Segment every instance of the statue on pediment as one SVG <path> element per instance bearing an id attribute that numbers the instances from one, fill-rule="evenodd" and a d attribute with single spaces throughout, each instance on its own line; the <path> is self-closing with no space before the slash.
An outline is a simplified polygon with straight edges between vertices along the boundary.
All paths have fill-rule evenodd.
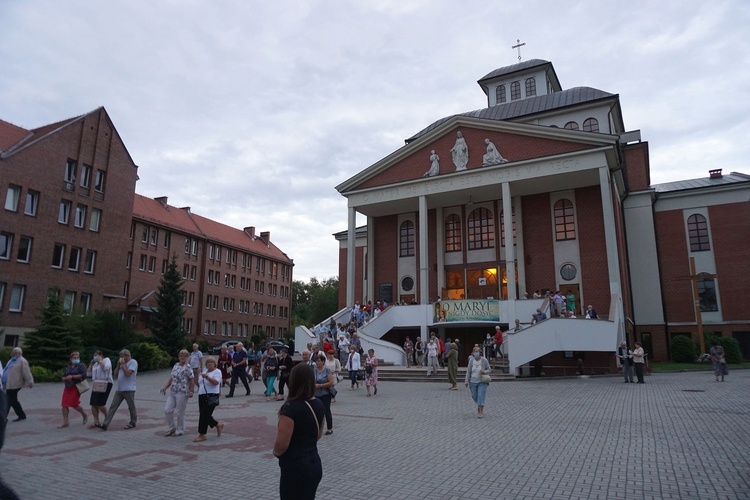
<path id="1" fill-rule="evenodd" d="M 488 166 L 501 164 L 508 163 L 508 162 L 499 152 L 493 143 L 493 142 L 488 139 L 485 139 L 485 143 L 487 144 L 487 153 L 483 157 L 483 166 Z"/>
<path id="2" fill-rule="evenodd" d="M 452 158 L 453 162 L 456 167 L 456 171 L 466 170 L 469 157 L 469 153 L 467 144 L 460 131 L 457 131 L 457 138 L 454 146 L 451 150 Z"/>
<path id="3" fill-rule="evenodd" d="M 435 150 L 431 150 L 430 160 L 431 164 L 430 169 L 422 177 L 430 177 L 438 175 L 440 167 L 439 164 L 439 156 L 435 152 Z"/>

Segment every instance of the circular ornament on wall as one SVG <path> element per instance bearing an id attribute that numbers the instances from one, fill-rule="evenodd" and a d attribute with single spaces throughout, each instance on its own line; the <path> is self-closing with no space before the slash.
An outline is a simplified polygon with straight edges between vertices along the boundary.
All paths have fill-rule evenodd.
<path id="1" fill-rule="evenodd" d="M 577 269 L 572 263 L 568 263 L 563 265 L 560 269 L 560 275 L 562 279 L 566 281 L 570 281 L 576 278 L 577 274 Z"/>
<path id="2" fill-rule="evenodd" d="M 401 281 L 401 287 L 403 291 L 408 292 L 412 290 L 414 286 L 414 281 L 412 277 L 406 276 L 408 277 L 404 277 Z"/>

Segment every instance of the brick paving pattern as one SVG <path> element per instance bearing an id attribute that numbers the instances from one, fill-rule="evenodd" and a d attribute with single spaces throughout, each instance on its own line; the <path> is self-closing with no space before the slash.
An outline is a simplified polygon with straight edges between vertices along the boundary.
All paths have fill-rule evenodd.
<path id="1" fill-rule="evenodd" d="M 340 384 L 337 402 L 333 405 L 334 435 L 323 437 L 318 445 L 325 471 L 317 499 L 574 499 L 750 499 L 750 370 L 734 370 L 725 383 L 715 383 L 711 372 L 658 374 L 646 377 L 646 384 L 623 384 L 619 377 L 530 380 L 493 383 L 488 391 L 485 419 L 478 419 L 468 390 L 448 391 L 448 383 L 380 382 L 378 395 L 367 399 L 364 388 L 349 392 L 346 380 Z M 61 384 L 41 384 L 18 393 L 29 418 L 24 422 L 9 422 L 5 447 L 0 454 L 0 476 L 24 499 L 71 499 L 89 495 L 128 499 L 199 498 L 208 494 L 228 498 L 277 499 L 279 468 L 271 452 L 280 402 L 265 402 L 260 381 L 251 382 L 252 395 L 223 399 L 214 416 L 227 425 L 220 439 L 211 429 L 204 443 L 191 442 L 197 434 L 197 399 L 189 402 L 185 437 L 163 437 L 166 427 L 159 389 L 168 376 L 167 372 L 139 374 L 136 398 L 139 416 L 136 429 L 124 430 L 128 413 L 123 403 L 107 432 L 87 429 L 72 411 L 70 428 L 59 430 Z"/>

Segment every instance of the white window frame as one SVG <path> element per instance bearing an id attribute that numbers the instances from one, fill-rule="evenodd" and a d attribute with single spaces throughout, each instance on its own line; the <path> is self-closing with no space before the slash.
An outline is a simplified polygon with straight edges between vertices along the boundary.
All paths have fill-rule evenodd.
<path id="1" fill-rule="evenodd" d="M 104 192 L 106 175 L 104 170 L 98 170 L 96 171 L 94 188 L 96 192 L 102 193 Z"/>
<path id="2" fill-rule="evenodd" d="M 2 231 L 4 232 L 0 232 L 0 236 L 5 239 L 5 244 L 0 247 L 0 260 L 10 260 L 12 249 L 13 240 L 14 234 L 7 232 Z"/>
<path id="3" fill-rule="evenodd" d="M 86 314 L 90 311 L 91 307 L 92 294 L 90 293 L 81 293 L 81 301 L 80 299 L 81 307 L 81 312 L 82 314 Z"/>
<path id="4" fill-rule="evenodd" d="M 76 207 L 74 225 L 74 227 L 80 228 L 84 228 L 86 219 L 87 206 L 79 204 Z"/>
<path id="5" fill-rule="evenodd" d="M 26 286 L 19 284 L 14 284 L 11 293 L 9 308 L 9 312 L 22 312 L 24 303 Z"/>
<path id="6" fill-rule="evenodd" d="M 91 174 L 92 167 L 86 164 L 82 164 L 80 182 L 80 186 L 83 188 L 88 189 L 90 188 Z"/>
<path id="7" fill-rule="evenodd" d="M 91 249 L 87 249 L 86 254 L 84 265 L 84 274 L 94 274 L 96 260 L 96 256 L 97 252 Z"/>
<path id="8" fill-rule="evenodd" d="M 101 218 L 102 210 L 96 208 L 92 208 L 89 224 L 89 230 L 93 232 L 99 232 L 100 222 Z"/>
<path id="9" fill-rule="evenodd" d="M 68 159 L 66 163 L 64 177 L 64 182 L 74 184 L 76 180 L 75 176 L 77 163 L 74 160 Z"/>
<path id="10" fill-rule="evenodd" d="M 68 200 L 62 200 L 59 207 L 58 218 L 58 222 L 65 225 L 69 224 L 70 213 L 72 206 L 72 202 Z"/>
<path id="11" fill-rule="evenodd" d="M 22 263 L 29 263 L 32 249 L 33 242 L 33 238 L 26 236 L 21 236 L 19 239 L 19 243 L 17 255 L 17 262 Z M 24 242 L 27 242 L 25 256 L 21 256 L 21 252 L 24 247 Z"/>
<path id="12" fill-rule="evenodd" d="M 68 271 L 78 272 L 80 265 L 80 260 L 81 248 L 75 247 L 71 247 L 69 256 L 68 261 Z"/>
<path id="13" fill-rule="evenodd" d="M 18 210 L 18 206 L 20 198 L 21 191 L 21 187 L 16 185 L 11 184 L 8 188 L 6 196 L 5 206 L 5 210 L 15 212 Z"/>
<path id="14" fill-rule="evenodd" d="M 29 189 L 26 196 L 26 202 L 24 208 L 24 214 L 30 216 L 37 216 L 38 204 L 40 193 L 37 191 Z"/>

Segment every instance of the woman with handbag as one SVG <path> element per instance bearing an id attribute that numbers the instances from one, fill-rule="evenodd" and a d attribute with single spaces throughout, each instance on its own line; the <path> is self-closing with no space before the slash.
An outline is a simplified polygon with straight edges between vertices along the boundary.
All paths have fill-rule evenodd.
<path id="1" fill-rule="evenodd" d="M 169 428 L 165 435 L 167 437 L 184 435 L 184 422 L 188 399 L 193 397 L 193 391 L 195 383 L 194 372 L 188 362 L 189 353 L 185 348 L 178 352 L 178 362 L 173 367 L 169 378 L 166 384 L 160 392 L 164 395 L 169 391 L 165 405 L 165 413 Z M 176 423 L 175 422 L 175 413 L 177 414 Z"/>
<path id="2" fill-rule="evenodd" d="M 325 365 L 331 372 L 334 378 L 334 387 L 340 380 L 341 364 L 339 360 L 335 357 L 335 353 L 332 349 L 326 352 L 327 358 Z M 336 396 L 332 395 L 331 403 L 335 403 L 335 397 Z"/>
<path id="3" fill-rule="evenodd" d="M 483 413 L 487 388 L 491 379 L 489 374 L 491 370 L 489 362 L 486 358 L 481 355 L 481 348 L 475 345 L 466 372 L 465 385 L 470 388 L 472 398 L 478 406 L 478 418 L 483 418 Z"/>
<path id="4" fill-rule="evenodd" d="M 278 372 L 279 360 L 274 349 L 270 346 L 266 353 L 263 369 L 266 373 L 266 378 L 267 388 L 265 392 L 266 400 L 269 401 L 278 399 L 278 394 L 275 388 L 275 383 L 278 376 Z"/>
<path id="5" fill-rule="evenodd" d="M 107 401 L 113 386 L 112 367 L 111 360 L 107 357 L 103 356 L 102 351 L 96 350 L 89 366 L 92 384 L 90 400 L 91 412 L 93 416 L 94 423 L 88 428 L 101 428 L 99 417 L 99 412 L 105 419 L 107 414 Z"/>
<path id="6" fill-rule="evenodd" d="M 325 411 L 323 403 L 315 397 L 315 379 L 314 370 L 307 364 L 299 363 L 292 369 L 289 379 L 289 392 L 288 399 L 279 410 L 278 429 L 272 453 L 278 458 L 281 471 L 280 478 L 280 500 L 314 500 L 318 486 L 322 478 L 322 466 L 316 443 L 323 436 L 323 418 Z"/>
<path id="7" fill-rule="evenodd" d="M 350 391 L 354 389 L 356 383 L 357 390 L 359 387 L 359 382 L 357 376 L 361 365 L 359 353 L 354 345 L 350 345 L 349 351 L 350 351 L 346 364 L 346 367 L 348 370 L 351 383 Z"/>
<path id="8" fill-rule="evenodd" d="M 721 377 L 721 382 L 724 382 L 724 377 L 729 374 L 726 361 L 724 348 L 718 344 L 718 341 L 713 341 L 712 346 L 709 352 L 713 363 L 715 376 L 718 383 Z"/>
<path id="9" fill-rule="evenodd" d="M 68 365 L 65 367 L 62 378 L 64 384 L 64 390 L 62 396 L 62 407 L 63 423 L 58 428 L 65 428 L 69 426 L 69 409 L 72 408 L 81 414 L 83 418 L 84 426 L 88 420 L 88 415 L 81 406 L 80 401 L 80 395 L 88 390 L 88 385 L 86 381 L 86 365 L 80 363 L 80 354 L 77 352 L 71 352 Z"/>
<path id="10" fill-rule="evenodd" d="M 368 353 L 365 362 L 365 382 L 368 398 L 370 395 L 370 387 L 374 387 L 374 394 L 377 395 L 378 371 L 377 369 L 378 365 L 378 358 L 374 354 L 374 349 L 368 349 Z"/>
<path id="11" fill-rule="evenodd" d="M 199 421 L 198 425 L 199 435 L 192 442 L 201 442 L 206 440 L 207 427 L 216 428 L 217 436 L 221 436 L 225 424 L 216 421 L 213 417 L 214 408 L 219 405 L 220 389 L 220 384 L 222 380 L 222 372 L 217 367 L 216 360 L 212 357 L 208 357 L 205 363 L 205 367 L 198 379 L 198 387 Z"/>
<path id="12" fill-rule="evenodd" d="M 334 378 L 333 374 L 326 366 L 326 357 L 322 354 L 314 358 L 315 364 L 314 370 L 315 372 L 315 397 L 323 402 L 327 427 L 326 435 L 331 435 L 333 432 L 332 426 L 331 401 L 333 395 L 336 391 L 334 387 Z"/>

